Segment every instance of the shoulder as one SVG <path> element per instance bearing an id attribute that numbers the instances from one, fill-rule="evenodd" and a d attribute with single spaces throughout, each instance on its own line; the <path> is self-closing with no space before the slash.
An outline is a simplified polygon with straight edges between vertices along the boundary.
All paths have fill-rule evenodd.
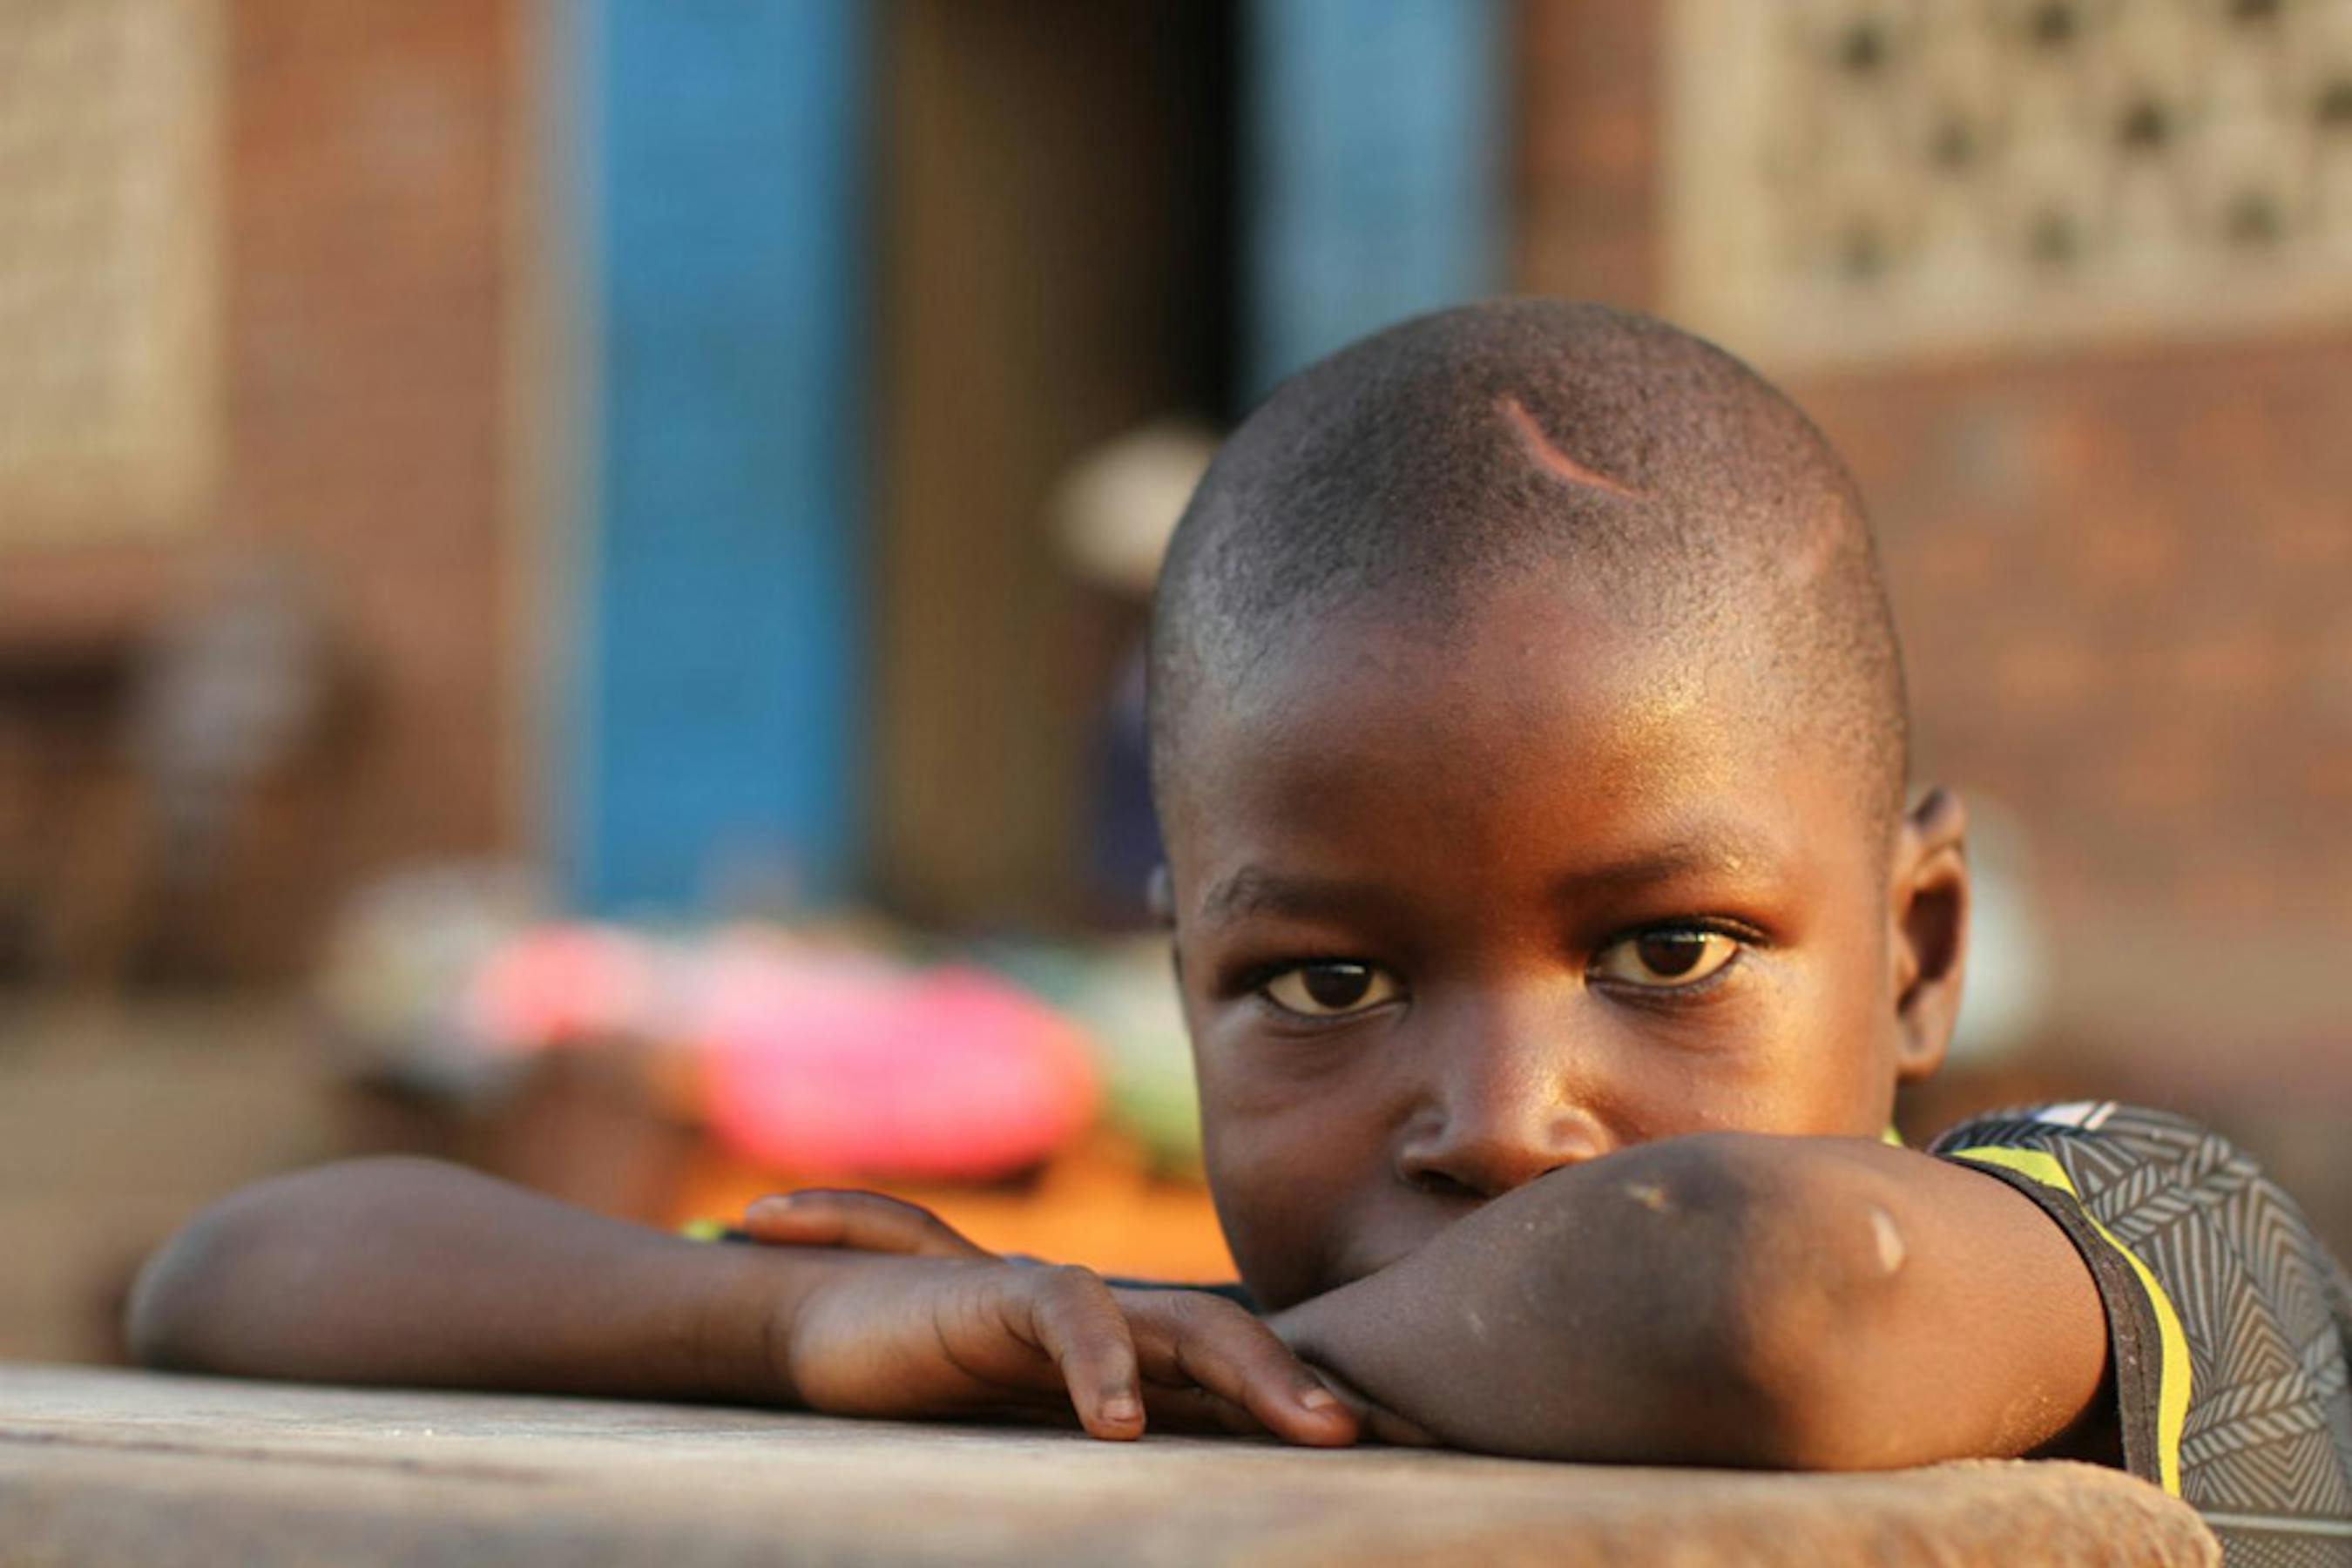
<path id="1" fill-rule="evenodd" d="M 2074 1101 L 2013 1109 L 1971 1119 L 1935 1138 L 1927 1152 L 1938 1157 L 2003 1171 L 2069 1194 L 2098 1222 L 2136 1233 L 2158 1230 L 2193 1209 L 2210 1214 L 2237 1199 L 2250 1205 L 2293 1205 L 2248 1154 L 2219 1134 L 2183 1117 L 2112 1101 Z"/>
<path id="2" fill-rule="evenodd" d="M 1947 1155 L 1979 1147 L 2042 1147 L 2079 1152 L 2095 1148 L 2133 1152 L 2142 1157 L 2220 1163 L 2245 1158 L 2220 1135 L 2184 1116 L 2111 1100 L 2075 1100 L 2011 1108 L 1978 1116 L 1954 1126 L 1931 1142 L 1929 1152 Z"/>
<path id="3" fill-rule="evenodd" d="M 2270 1520 L 2264 1530 L 2294 1531 L 2297 1521 L 2352 1520 L 2352 1392 L 2347 1392 L 2347 1354 L 2352 1354 L 2352 1285 L 2296 1205 L 2242 1148 L 2189 1119 L 2105 1100 L 2025 1107 L 1969 1120 L 1933 1141 L 1927 1152 L 1996 1174 L 2036 1200 L 2067 1232 L 2091 1268 L 2106 1307 L 2127 1465 L 2217 1517 Z"/>
<path id="4" fill-rule="evenodd" d="M 2343 1272 L 2292 1197 L 2267 1175 L 2254 1157 L 2222 1135 L 2183 1116 L 2111 1101 L 2074 1101 L 2014 1109 L 1969 1120 L 1932 1141 L 1929 1154 L 2007 1174 L 2016 1184 L 2060 1193 L 2114 1245 L 2159 1252 L 2183 1283 L 2210 1287 L 2211 1258 L 2171 1258 L 2171 1246 L 2192 1237 L 2224 1243 L 2233 1263 L 2264 1280 L 2307 1277 L 2325 1300 L 2302 1304 L 2310 1308 L 2345 1307 Z"/>

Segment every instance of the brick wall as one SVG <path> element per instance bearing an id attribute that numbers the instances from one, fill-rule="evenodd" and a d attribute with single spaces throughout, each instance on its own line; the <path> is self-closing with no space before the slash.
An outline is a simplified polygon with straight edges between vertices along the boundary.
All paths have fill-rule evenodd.
<path id="1" fill-rule="evenodd" d="M 2147 1079 L 2173 1098 L 2263 1105 L 2283 1115 L 2313 1101 L 2352 1105 L 2352 1007 L 2340 1001 L 2333 974 L 2352 943 L 2352 322 L 2318 335 L 2012 356 L 1958 368 L 1878 371 L 1790 382 L 1855 469 L 1880 530 L 1912 674 L 1922 771 L 2007 806 L 2030 833 L 2051 937 L 2053 1056 Z M 1660 8 L 1600 0 L 1525 0 L 1520 15 L 1519 285 L 1641 307 L 1659 301 Z"/>
<path id="2" fill-rule="evenodd" d="M 521 838 L 520 643 L 529 627 L 513 493 L 518 369 L 510 351 L 520 222 L 533 207 L 518 154 L 529 120 L 530 0 L 223 0 L 216 205 L 217 290 L 206 293 L 216 331 L 216 408 L 191 410 L 190 427 L 210 430 L 205 484 L 170 531 L 123 541 L 101 526 L 10 543 L 0 579 L 0 789 L 16 815 L 0 823 L 0 971 L 101 984 L 160 970 L 246 982 L 299 974 L 341 892 L 375 871 L 422 858 L 492 853 Z M 218 595 L 220 560 L 258 553 L 292 564 L 318 599 L 343 682 L 324 735 L 243 803 L 203 885 L 165 899 L 156 821 L 130 744 L 142 650 L 163 627 Z M 52 716 L 32 700 L 70 674 L 73 712 Z"/>
<path id="3" fill-rule="evenodd" d="M 501 779 L 518 605 L 505 517 L 509 234 L 516 190 L 519 5 L 491 0 L 234 0 L 226 97 L 231 119 L 225 214 L 226 463 L 218 532 L 287 548 L 315 574 L 355 683 L 339 754 L 247 823 L 236 884 L 224 891 L 218 951 L 234 968 L 280 971 L 299 963 L 338 890 L 371 872 L 417 857 L 485 852 L 514 837 Z"/>

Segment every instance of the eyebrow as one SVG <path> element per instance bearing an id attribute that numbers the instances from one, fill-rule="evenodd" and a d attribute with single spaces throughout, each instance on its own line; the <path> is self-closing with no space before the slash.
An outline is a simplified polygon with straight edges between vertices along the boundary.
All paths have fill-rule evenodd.
<path id="1" fill-rule="evenodd" d="M 1621 891 L 1696 875 L 1743 876 L 1775 864 L 1772 857 L 1726 834 L 1707 830 L 1622 858 L 1573 870 L 1555 881 L 1555 895 L 1562 899 L 1601 891 Z M 1256 916 L 1311 916 L 1379 901 L 1387 891 L 1377 884 L 1280 874 L 1253 862 L 1211 885 L 1200 902 L 1200 919 L 1210 923 L 1223 923 Z"/>
<path id="2" fill-rule="evenodd" d="M 1362 903 L 1377 894 L 1369 883 L 1282 875 L 1253 864 L 1244 866 L 1211 886 L 1200 903 L 1201 919 L 1211 923 L 1223 923 L 1258 915 L 1303 916 Z"/>

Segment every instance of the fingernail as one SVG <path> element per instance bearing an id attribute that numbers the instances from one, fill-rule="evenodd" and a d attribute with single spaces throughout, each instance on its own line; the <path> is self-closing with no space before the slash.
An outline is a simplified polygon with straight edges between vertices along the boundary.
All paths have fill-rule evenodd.
<path id="1" fill-rule="evenodd" d="M 1320 1411 L 1336 1406 L 1339 1403 L 1337 1397 L 1327 1389 L 1318 1386 L 1307 1389 L 1299 1394 L 1297 1401 L 1302 1407 L 1313 1411 Z"/>
<path id="2" fill-rule="evenodd" d="M 1101 1418 L 1110 1422 L 1123 1424 L 1138 1419 L 1141 1413 L 1139 1402 L 1130 1394 L 1116 1394 L 1106 1400 L 1101 1407 Z"/>

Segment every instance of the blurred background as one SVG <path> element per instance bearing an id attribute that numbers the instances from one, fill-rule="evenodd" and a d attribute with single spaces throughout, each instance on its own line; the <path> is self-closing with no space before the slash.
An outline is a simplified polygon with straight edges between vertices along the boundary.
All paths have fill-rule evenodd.
<path id="1" fill-rule="evenodd" d="M 988 1244 L 1181 1279 L 1226 1268 L 1202 1187 L 1181 1034 L 1140 892 L 1155 847 L 1142 782 L 1135 653 L 1156 552 L 1215 437 L 1288 369 L 1412 311 L 1512 289 L 1654 309 L 1717 338 L 1792 389 L 1853 464 L 1879 525 L 1914 682 L 1920 770 L 1970 798 L 1983 889 L 1969 1000 L 1954 1067 L 1903 1113 L 1914 1135 L 2019 1098 L 2126 1097 L 2200 1114 L 2254 1147 L 2352 1254 L 2352 0 L 121 0 L 0 1 L 0 1357 L 110 1358 L 121 1295 L 144 1250 L 199 1205 L 242 1181 L 332 1156 L 406 1149 L 465 1159 L 620 1215 L 680 1225 L 805 1180 L 880 1184 L 933 1203 Z"/>

